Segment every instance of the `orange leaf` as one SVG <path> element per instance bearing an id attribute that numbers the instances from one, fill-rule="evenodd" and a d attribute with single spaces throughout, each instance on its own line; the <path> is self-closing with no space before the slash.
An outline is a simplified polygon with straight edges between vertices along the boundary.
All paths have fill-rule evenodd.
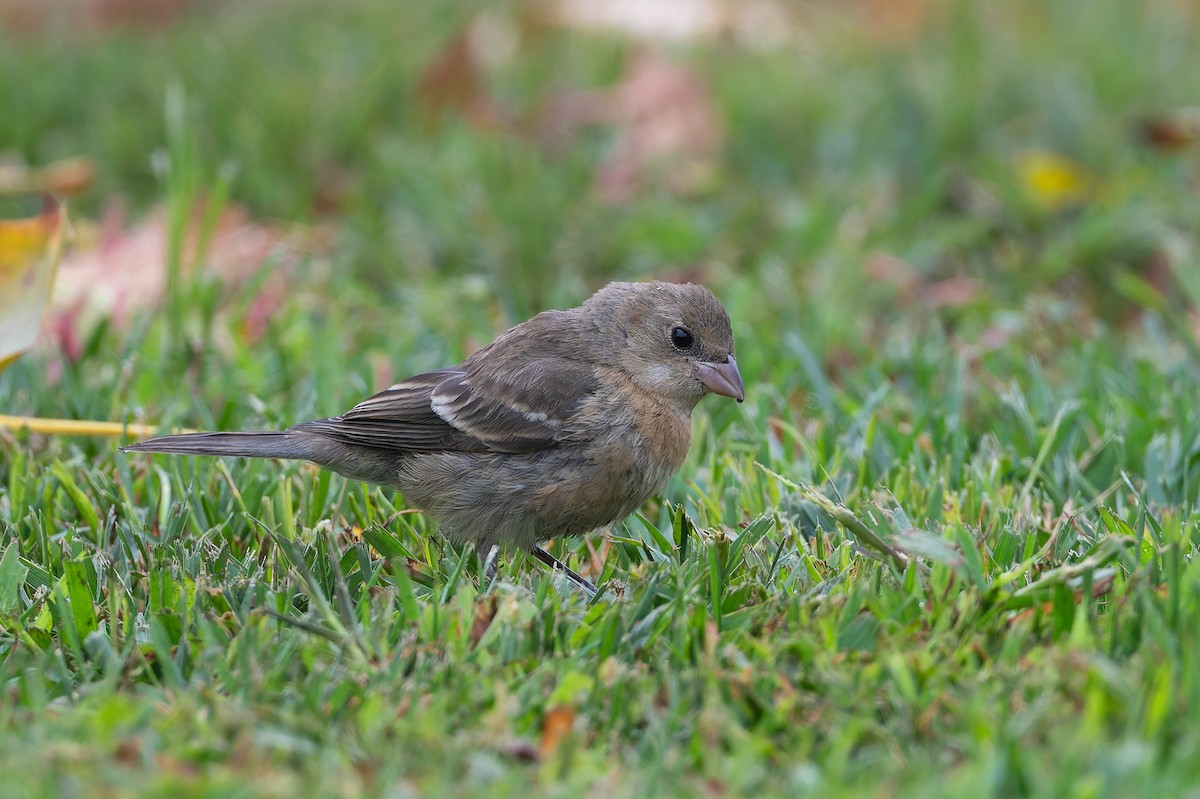
<path id="1" fill-rule="evenodd" d="M 550 708 L 546 713 L 543 720 L 543 729 L 540 744 L 540 753 L 543 760 L 547 759 L 554 754 L 563 741 L 570 733 L 574 726 L 575 714 L 573 707 L 566 705 L 559 705 Z"/>
<path id="2" fill-rule="evenodd" d="M 21 219 L 0 219 L 0 370 L 31 347 L 37 336 L 53 284 L 56 268 L 61 254 L 66 215 L 63 205 L 48 195 L 39 214 Z"/>

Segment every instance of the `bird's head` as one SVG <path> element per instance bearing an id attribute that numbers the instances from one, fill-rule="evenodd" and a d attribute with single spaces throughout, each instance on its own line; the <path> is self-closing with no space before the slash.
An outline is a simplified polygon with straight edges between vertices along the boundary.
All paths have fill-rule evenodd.
<path id="1" fill-rule="evenodd" d="M 647 283 L 612 283 L 597 292 L 579 310 L 591 317 L 608 339 L 618 342 L 617 351 L 611 354 L 617 366 L 627 373 L 635 383 L 647 391 L 690 409 L 709 392 L 733 398 L 740 402 L 744 399 L 744 388 L 734 355 L 734 341 L 729 317 L 724 308 L 708 289 L 698 284 Z"/>

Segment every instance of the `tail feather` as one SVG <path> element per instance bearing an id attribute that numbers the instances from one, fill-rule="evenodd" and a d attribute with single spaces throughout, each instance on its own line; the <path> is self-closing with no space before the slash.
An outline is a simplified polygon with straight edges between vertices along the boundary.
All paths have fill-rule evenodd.
<path id="1" fill-rule="evenodd" d="M 215 456 L 280 458 L 285 459 L 311 459 L 311 441 L 309 436 L 286 431 L 278 432 L 216 432 L 172 435 L 157 437 L 122 447 L 122 451 Z"/>

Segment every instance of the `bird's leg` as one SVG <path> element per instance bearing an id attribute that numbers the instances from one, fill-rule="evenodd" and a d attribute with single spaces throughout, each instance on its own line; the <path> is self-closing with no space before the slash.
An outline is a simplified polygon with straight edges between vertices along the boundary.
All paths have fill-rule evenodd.
<path id="1" fill-rule="evenodd" d="M 585 591 L 590 599 L 594 598 L 598 592 L 597 588 L 587 580 L 551 555 L 545 550 L 540 547 L 534 547 L 532 553 L 538 560 L 547 565 L 553 570 L 559 570 L 575 585 Z"/>
<path id="2" fill-rule="evenodd" d="M 498 562 L 498 546 L 493 544 L 491 545 L 481 542 L 476 545 L 476 553 L 480 563 L 481 571 L 484 585 L 490 586 L 496 575 Z"/>

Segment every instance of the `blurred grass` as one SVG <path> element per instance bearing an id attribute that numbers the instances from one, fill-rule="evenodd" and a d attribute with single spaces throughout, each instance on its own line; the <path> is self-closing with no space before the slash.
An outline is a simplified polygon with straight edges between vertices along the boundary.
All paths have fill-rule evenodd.
<path id="1" fill-rule="evenodd" d="M 653 191 L 617 206 L 596 199 L 590 181 L 608 140 L 601 132 L 554 156 L 521 139 L 419 114 L 413 92 L 420 72 L 466 16 L 456 5 L 360 1 L 205 7 L 164 31 L 0 33 L 1 145 L 34 162 L 86 152 L 100 165 L 100 186 L 76 211 L 95 215 L 113 193 L 140 210 L 180 194 L 182 173 L 210 192 L 224 163 L 237 166 L 229 197 L 264 216 L 310 222 L 331 174 L 346 182 L 330 251 L 300 265 L 289 300 L 257 340 L 245 333 L 251 295 L 226 296 L 204 279 L 182 283 L 184 310 L 92 332 L 77 362 L 43 352 L 0 375 L 0 407 L 11 413 L 150 421 L 220 429 L 273 427 L 339 411 L 379 387 L 378 371 L 399 375 L 451 363 L 508 325 L 546 306 L 573 303 L 609 278 L 696 272 L 730 308 L 749 394 L 745 405 L 704 403 L 690 460 L 657 503 L 615 530 L 592 575 L 617 589 L 591 608 L 520 555 L 505 559 L 494 601 L 478 595 L 474 563 L 438 538 L 392 494 L 291 464 L 128 458 L 102 440 L 5 438 L 0 480 L 0 764 L 13 794 L 488 795 L 1185 796 L 1200 782 L 1200 574 L 1197 570 L 1200 427 L 1195 332 L 1198 151 L 1164 155 L 1137 143 L 1135 120 L 1200 97 L 1196 11 L 1186 3 L 950 3 L 912 40 L 837 18 L 800 32 L 801 45 L 763 53 L 716 42 L 671 50 L 709 82 L 730 138 L 715 190 L 684 199 Z M 553 88 L 611 84 L 634 45 L 618 38 L 543 31 L 488 80 L 495 97 L 529 111 Z M 1045 207 L 1019 179 L 1023 157 L 1052 152 L 1086 176 L 1088 191 L 1068 208 Z M 856 550 L 844 524 L 864 526 L 925 565 L 899 570 Z M 172 148 L 163 104 L 175 86 L 185 92 L 189 146 Z M 962 302 L 938 304 L 937 284 L 960 277 L 978 281 Z M 570 733 L 541 740 L 554 709 L 570 708 Z M 588 541 L 555 544 L 578 567 L 589 565 Z M 810 485 L 841 505 L 836 518 L 811 498 Z M 170 153 L 180 169 L 154 172 L 155 152 Z M 884 258 L 904 263 L 900 278 L 880 278 Z"/>

